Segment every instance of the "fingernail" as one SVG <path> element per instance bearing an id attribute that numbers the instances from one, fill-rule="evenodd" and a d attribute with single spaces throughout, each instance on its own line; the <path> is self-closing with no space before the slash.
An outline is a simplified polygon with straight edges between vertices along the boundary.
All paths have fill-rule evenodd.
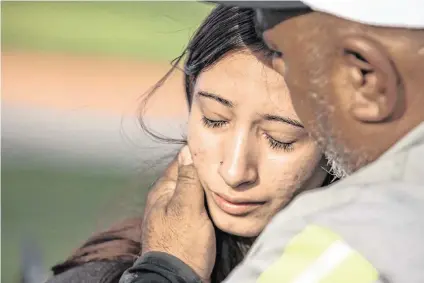
<path id="1" fill-rule="evenodd" d="M 179 155 L 179 164 L 182 165 L 189 165 L 193 163 L 191 156 L 191 154 L 189 150 L 188 146 L 184 146 Z"/>

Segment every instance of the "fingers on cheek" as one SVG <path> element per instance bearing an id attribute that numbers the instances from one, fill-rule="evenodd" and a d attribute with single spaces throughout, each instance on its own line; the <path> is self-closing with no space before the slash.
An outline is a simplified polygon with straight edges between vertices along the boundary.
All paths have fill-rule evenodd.
<path id="1" fill-rule="evenodd" d="M 194 186 L 197 182 L 197 172 L 194 166 L 192 165 L 186 165 L 180 167 L 180 173 L 178 179 L 178 186 L 186 187 L 190 187 Z"/>

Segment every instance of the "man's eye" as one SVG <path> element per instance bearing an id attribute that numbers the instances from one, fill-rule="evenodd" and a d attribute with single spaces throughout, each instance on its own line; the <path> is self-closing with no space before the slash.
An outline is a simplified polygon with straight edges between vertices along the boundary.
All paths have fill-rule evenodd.
<path id="1" fill-rule="evenodd" d="M 283 56 L 282 52 L 274 50 L 271 50 L 272 54 L 273 57 L 275 58 L 279 58 L 283 57 Z"/>
<path id="2" fill-rule="evenodd" d="M 269 48 L 268 47 L 267 56 L 268 58 L 273 59 L 278 59 L 283 57 L 283 56 L 282 52 Z"/>

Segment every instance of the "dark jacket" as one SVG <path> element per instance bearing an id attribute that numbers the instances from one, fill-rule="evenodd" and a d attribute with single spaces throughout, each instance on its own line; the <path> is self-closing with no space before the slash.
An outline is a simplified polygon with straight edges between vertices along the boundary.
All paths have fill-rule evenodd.
<path id="1" fill-rule="evenodd" d="M 139 258 L 133 265 L 128 261 L 105 261 L 91 262 L 76 266 L 56 275 L 45 283 L 137 283 L 201 283 L 200 279 L 191 268 L 175 257 L 165 253 L 151 252 Z M 121 275 L 125 272 L 124 276 Z"/>
<path id="2" fill-rule="evenodd" d="M 130 269 L 127 270 L 122 277 L 119 283 L 201 283 L 202 281 L 194 271 L 186 264 L 174 256 L 160 252 L 149 252 L 139 258 Z"/>
<path id="3" fill-rule="evenodd" d="M 118 283 L 121 276 L 125 270 L 132 266 L 132 263 L 128 261 L 105 261 L 89 262 L 82 265 L 76 266 L 56 275 L 49 279 L 46 283 L 104 283 Z"/>

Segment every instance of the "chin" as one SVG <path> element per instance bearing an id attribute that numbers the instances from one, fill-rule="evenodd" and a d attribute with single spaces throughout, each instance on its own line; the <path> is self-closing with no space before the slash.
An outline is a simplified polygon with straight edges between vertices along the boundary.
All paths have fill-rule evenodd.
<path id="1" fill-rule="evenodd" d="M 261 219 L 251 216 L 253 215 L 237 216 L 229 215 L 216 206 L 213 200 L 210 199 L 210 195 L 206 192 L 206 201 L 210 216 L 212 221 L 217 228 L 222 231 L 232 235 L 243 237 L 255 237 L 259 235 L 265 227 L 266 223 L 262 223 Z"/>
<path id="2" fill-rule="evenodd" d="M 222 217 L 216 217 L 220 219 L 215 219 L 212 215 L 212 220 L 216 227 L 222 231 L 232 235 L 249 238 L 252 237 L 256 237 L 262 232 L 263 228 L 261 225 L 259 228 L 257 223 L 254 224 L 255 227 L 252 228 L 253 224 L 247 223 L 242 222 L 252 222 L 247 219 L 239 219 L 243 217 L 234 217 L 230 216 Z M 232 217 L 234 219 L 228 219 Z"/>

